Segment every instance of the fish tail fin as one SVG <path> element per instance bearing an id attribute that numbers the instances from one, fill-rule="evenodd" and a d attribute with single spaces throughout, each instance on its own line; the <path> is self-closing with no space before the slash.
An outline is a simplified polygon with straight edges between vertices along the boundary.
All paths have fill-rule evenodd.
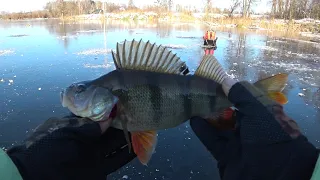
<path id="1" fill-rule="evenodd" d="M 268 94 L 269 97 L 274 100 L 281 104 L 286 104 L 288 101 L 287 97 L 282 93 L 288 79 L 288 74 L 284 73 L 282 73 L 257 81 L 254 85 Z M 226 77 L 228 76 L 225 72 L 216 58 L 212 55 L 207 54 L 209 55 L 204 55 L 201 61 L 199 66 L 195 72 L 194 75 L 213 80 L 221 84 Z"/>
<path id="2" fill-rule="evenodd" d="M 213 80 L 221 84 L 223 81 L 227 76 L 224 69 L 222 67 L 218 61 L 214 56 L 210 54 L 205 54 L 207 55 L 204 55 L 201 61 L 199 66 L 196 70 L 194 74 L 194 75 L 209 79 Z"/>
<path id="3" fill-rule="evenodd" d="M 117 43 L 116 48 L 116 52 L 112 51 L 112 55 L 114 63 L 117 69 L 136 70 L 140 70 L 147 71 L 164 73 L 169 74 L 182 74 L 183 71 L 188 68 L 185 62 L 181 60 L 178 56 L 167 49 L 167 48 L 160 45 L 152 44 L 148 41 L 144 43 L 141 38 L 140 41 L 135 41 L 134 38 L 131 42 L 126 40 L 122 43 Z"/>
<path id="4" fill-rule="evenodd" d="M 254 83 L 255 86 L 265 92 L 266 92 L 269 97 L 270 98 L 281 104 L 285 104 L 289 101 L 288 100 L 287 98 L 282 92 L 286 85 L 288 78 L 288 74 L 284 73 L 280 73 L 273 76 L 268 77 L 264 79 L 262 79 Z"/>

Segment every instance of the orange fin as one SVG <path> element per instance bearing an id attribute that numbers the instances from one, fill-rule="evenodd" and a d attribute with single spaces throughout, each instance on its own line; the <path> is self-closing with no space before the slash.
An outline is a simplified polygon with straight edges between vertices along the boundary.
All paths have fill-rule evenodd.
<path id="1" fill-rule="evenodd" d="M 280 92 L 268 92 L 268 96 L 272 99 L 281 104 L 282 104 L 282 105 L 287 103 L 288 101 L 288 100 L 284 94 Z"/>
<path id="2" fill-rule="evenodd" d="M 155 149 L 157 142 L 157 132 L 155 131 L 147 131 L 143 132 L 131 132 L 131 134 L 133 149 L 139 160 L 143 165 L 147 165 L 147 164 L 151 158 L 152 155 Z"/>
<path id="3" fill-rule="evenodd" d="M 288 99 L 287 98 L 283 93 L 279 92 L 268 92 L 268 96 L 272 99 L 276 101 L 281 104 L 286 104 L 288 103 Z"/>

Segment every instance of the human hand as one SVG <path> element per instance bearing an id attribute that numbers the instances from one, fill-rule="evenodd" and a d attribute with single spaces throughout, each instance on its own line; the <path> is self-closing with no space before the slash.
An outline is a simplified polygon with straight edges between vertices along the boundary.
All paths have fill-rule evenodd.
<path id="1" fill-rule="evenodd" d="M 224 113 L 222 117 L 212 119 L 208 118 L 194 117 L 190 119 L 190 125 L 195 134 L 217 161 L 221 179 L 250 179 L 254 178 L 259 179 L 276 179 L 280 177 L 283 179 L 310 179 L 316 162 L 320 152 L 302 135 L 296 122 L 286 115 L 282 105 L 287 102 L 286 97 L 281 93 L 287 80 L 288 75 L 284 74 L 279 74 L 259 81 L 253 84 L 246 81 L 238 82 L 227 75 L 217 62 L 210 61 L 210 63 L 217 65 L 218 72 L 216 76 L 216 81 L 222 84 L 222 88 L 229 101 L 234 105 L 233 114 L 226 119 Z M 222 124 L 232 125 L 228 129 L 220 130 Z M 234 130 L 232 123 L 237 125 Z M 228 120 L 227 124 L 224 120 Z"/>
<path id="2" fill-rule="evenodd" d="M 243 137 L 248 137 L 248 136 L 260 139 L 270 139 L 265 136 L 270 136 L 270 131 L 274 130 L 286 139 L 295 138 L 301 134 L 296 123 L 284 113 L 282 104 L 287 102 L 285 95 L 281 93 L 285 86 L 288 76 L 287 74 L 279 74 L 260 80 L 253 84 L 246 81 L 239 82 L 229 76 L 224 70 L 216 59 L 211 58 L 210 63 L 215 66 L 217 74 L 214 75 L 215 81 L 222 84 L 222 88 L 229 101 L 234 105 L 233 109 L 229 108 L 233 113 L 228 112 L 227 114 L 235 114 L 236 118 L 232 118 L 233 116 L 228 117 L 230 121 L 228 122 L 238 122 L 241 127 L 239 132 L 243 133 Z M 211 119 L 211 124 L 217 125 L 219 119 L 215 119 L 214 123 Z M 210 121 L 210 117 L 205 119 Z M 272 130 L 268 130 L 269 126 Z"/>
<path id="3" fill-rule="evenodd" d="M 109 127 L 108 122 L 94 122 L 88 119 L 71 116 L 60 118 L 50 118 L 38 127 L 25 141 L 22 145 L 14 147 L 6 152 L 16 165 L 24 179 L 105 179 L 107 175 L 122 167 L 137 156 L 133 153 L 129 154 L 128 145 L 125 139 L 123 131 Z"/>

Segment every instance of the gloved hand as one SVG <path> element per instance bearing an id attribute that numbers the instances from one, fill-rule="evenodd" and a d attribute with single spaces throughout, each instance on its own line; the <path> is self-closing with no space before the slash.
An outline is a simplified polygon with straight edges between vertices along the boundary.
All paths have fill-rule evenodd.
<path id="1" fill-rule="evenodd" d="M 245 81 L 239 82 L 227 76 L 221 68 L 217 81 L 222 83 L 222 87 L 230 102 L 232 102 L 237 109 L 233 115 L 234 121 L 237 125 L 235 130 L 222 130 L 215 127 L 210 122 L 198 117 L 191 118 L 190 123 L 191 127 L 199 139 L 218 162 L 219 169 L 221 178 L 225 180 L 232 179 L 258 179 L 262 180 L 266 179 L 310 179 L 319 154 L 318 150 L 302 135 L 296 122 L 286 115 L 281 104 L 279 104 L 270 98 L 262 91 L 250 83 Z"/>
<path id="2" fill-rule="evenodd" d="M 24 144 L 9 149 L 7 153 L 17 167 L 20 173 L 25 180 L 51 180 L 89 179 L 105 180 L 107 175 L 122 167 L 137 156 L 133 153 L 129 154 L 128 145 L 125 139 L 123 131 L 109 127 L 106 131 L 106 124 L 102 123 L 94 122 L 88 119 L 71 116 L 60 119 L 56 118 L 50 118 L 37 128 L 33 134 L 27 138 Z"/>

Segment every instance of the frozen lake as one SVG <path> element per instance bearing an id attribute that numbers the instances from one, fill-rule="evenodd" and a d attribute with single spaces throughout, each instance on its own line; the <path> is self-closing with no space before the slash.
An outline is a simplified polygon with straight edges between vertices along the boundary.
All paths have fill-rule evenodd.
<path id="1" fill-rule="evenodd" d="M 26 134 L 42 122 L 53 116 L 58 117 L 65 116 L 69 112 L 61 106 L 59 96 L 60 90 L 74 82 L 96 78 L 115 69 L 110 51 L 115 48 L 117 42 L 134 39 L 154 42 L 171 47 L 173 52 L 186 62 L 192 72 L 196 69 L 204 52 L 200 46 L 203 42 L 202 37 L 206 27 L 193 24 L 140 23 L 113 21 L 106 24 L 96 23 L 64 23 L 57 20 L 37 20 L 33 21 L 0 22 L 0 147 L 9 147 L 18 143 L 25 138 Z M 320 148 L 320 44 L 290 40 L 274 36 L 266 36 L 262 33 L 248 32 L 239 32 L 232 30 L 217 31 L 218 40 L 215 55 L 226 70 L 240 80 L 248 80 L 254 82 L 260 79 L 273 74 L 284 72 L 289 74 L 289 80 L 285 90 L 289 101 L 285 106 L 285 110 L 299 125 L 302 131 L 314 145 Z M 135 179 L 197 179 L 208 180 L 218 176 L 215 161 L 193 133 L 188 122 L 177 127 L 159 132 L 159 138 L 156 151 L 147 167 L 142 166 L 137 159 L 111 175 L 109 179 Z"/>

